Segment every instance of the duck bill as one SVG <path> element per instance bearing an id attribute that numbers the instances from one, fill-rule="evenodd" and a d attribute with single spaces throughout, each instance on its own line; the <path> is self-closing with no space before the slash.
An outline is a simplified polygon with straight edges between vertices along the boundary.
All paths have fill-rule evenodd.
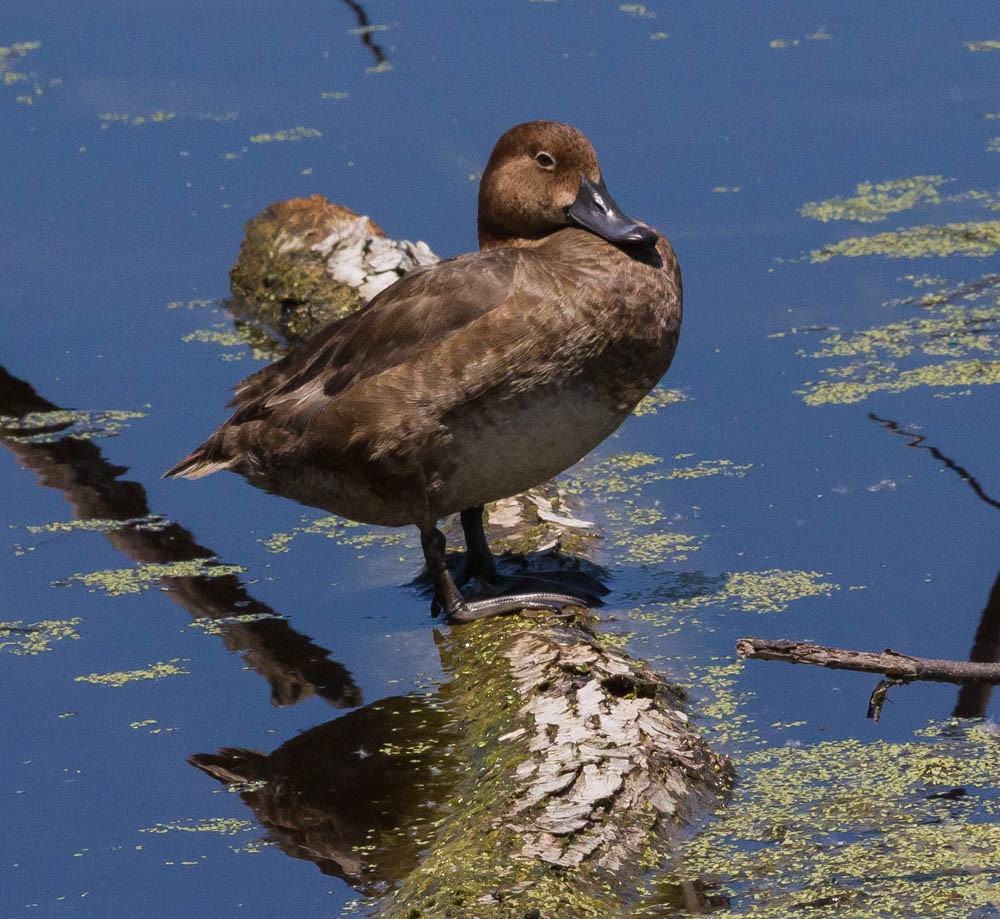
<path id="1" fill-rule="evenodd" d="M 566 214 L 572 224 L 596 234 L 612 244 L 645 248 L 654 246 L 659 238 L 656 232 L 624 215 L 607 190 L 602 177 L 597 183 L 590 181 L 585 175 L 581 175 L 581 181 L 577 198 L 566 210 Z"/>

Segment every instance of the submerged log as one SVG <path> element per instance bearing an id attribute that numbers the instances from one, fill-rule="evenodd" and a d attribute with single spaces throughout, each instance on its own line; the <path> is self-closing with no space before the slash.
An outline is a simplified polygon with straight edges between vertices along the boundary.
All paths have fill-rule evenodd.
<path id="1" fill-rule="evenodd" d="M 610 917 L 626 915 L 642 873 L 669 865 L 673 840 L 692 818 L 716 806 L 733 776 L 728 761 L 711 751 L 687 720 L 682 691 L 621 653 L 605 647 L 582 628 L 511 619 L 483 621 L 438 635 L 442 663 L 452 678 L 433 695 L 405 700 L 384 700 L 291 739 L 272 754 L 230 748 L 191 757 L 193 764 L 222 782 L 234 785 L 278 846 L 292 856 L 314 861 L 324 872 L 340 876 L 369 896 L 381 897 L 379 915 L 389 919 L 421 917 Z"/>

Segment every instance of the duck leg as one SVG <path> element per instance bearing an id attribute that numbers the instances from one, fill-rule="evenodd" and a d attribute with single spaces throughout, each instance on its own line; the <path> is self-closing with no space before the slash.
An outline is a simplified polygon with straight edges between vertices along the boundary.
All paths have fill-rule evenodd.
<path id="1" fill-rule="evenodd" d="M 473 578 L 488 583 L 496 583 L 498 575 L 495 561 L 484 531 L 484 507 L 480 505 L 462 511 L 460 517 L 467 550 L 465 560 L 455 583 L 460 587 Z"/>
<path id="2" fill-rule="evenodd" d="M 421 530 L 421 543 L 426 564 L 434 582 L 435 594 L 432 610 L 436 613 L 443 610 L 450 621 L 460 623 L 470 622 L 483 618 L 526 610 L 548 610 L 559 611 L 568 606 L 581 607 L 585 605 L 580 599 L 566 594 L 539 592 L 506 595 L 474 601 L 465 600 L 447 570 L 445 562 L 446 540 L 440 530 L 433 526 Z"/>

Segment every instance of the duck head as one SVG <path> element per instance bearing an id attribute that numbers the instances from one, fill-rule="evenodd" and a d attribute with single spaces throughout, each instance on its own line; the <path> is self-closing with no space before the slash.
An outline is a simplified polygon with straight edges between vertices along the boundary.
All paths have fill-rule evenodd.
<path id="1" fill-rule="evenodd" d="M 568 125 L 546 121 L 535 121 L 517 125 L 506 132 L 497 143 L 489 159 L 480 185 L 478 227 L 480 247 L 484 249 L 500 246 L 531 246 L 565 227 L 578 227 L 598 235 L 614 245 L 627 249 L 645 250 L 654 247 L 659 237 L 655 231 L 623 214 L 604 185 L 595 151 L 585 135 Z"/>

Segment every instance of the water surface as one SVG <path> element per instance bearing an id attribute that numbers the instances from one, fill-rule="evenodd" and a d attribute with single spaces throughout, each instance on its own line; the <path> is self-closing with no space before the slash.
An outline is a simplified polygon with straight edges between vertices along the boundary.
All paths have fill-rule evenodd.
<path id="1" fill-rule="evenodd" d="M 667 385 L 685 398 L 633 420 L 567 477 L 603 535 L 596 559 L 610 570 L 603 626 L 692 690 L 698 723 L 747 778 L 742 813 L 761 808 L 761 750 L 791 748 L 826 764 L 849 750 L 896 754 L 951 716 L 958 689 L 929 683 L 894 691 L 878 725 L 863 717 L 874 677 L 734 661 L 734 641 L 743 634 L 806 639 L 832 645 L 966 660 L 998 574 L 998 319 L 1000 312 L 998 33 L 993 4 L 618 4 L 614 2 L 364 3 L 372 29 L 360 30 L 354 4 L 60 4 L 41 1 L 8 11 L 0 38 L 4 157 L 0 259 L 5 414 L 64 409 L 31 439 L 4 438 L 3 653 L 1 915 L 269 915 L 334 916 L 364 893 L 271 843 L 247 806 L 185 761 L 222 746 L 269 750 L 364 703 L 431 692 L 445 678 L 426 597 L 413 582 L 421 564 L 416 535 L 350 527 L 221 475 L 193 484 L 159 476 L 224 418 L 225 390 L 261 364 L 221 306 L 244 223 L 272 201 L 318 192 L 374 217 L 391 236 L 426 240 L 442 257 L 474 248 L 476 182 L 494 141 L 511 123 L 541 117 L 572 122 L 593 140 L 615 199 L 671 237 L 685 271 L 685 326 Z M 954 763 L 905 794 L 976 785 L 971 823 L 996 828 L 994 784 Z M 765 881 L 725 886 L 737 913 L 773 892 Z M 973 744 L 978 759 L 991 756 L 995 704 L 978 700 L 987 736 Z M 964 871 L 996 881 L 995 855 L 969 856 Z M 236 609 L 256 620 L 220 630 L 212 621 Z"/>

